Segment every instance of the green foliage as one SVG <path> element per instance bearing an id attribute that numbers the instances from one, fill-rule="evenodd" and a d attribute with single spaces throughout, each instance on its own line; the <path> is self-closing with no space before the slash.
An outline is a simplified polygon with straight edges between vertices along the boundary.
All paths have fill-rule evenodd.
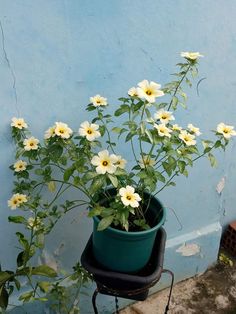
<path id="1" fill-rule="evenodd" d="M 188 98 L 183 86 L 192 87 L 192 80 L 197 74 L 197 60 L 185 57 L 183 62 L 177 64 L 177 71 L 173 74 L 174 80 L 164 86 L 160 93 L 165 92 L 165 100 L 155 96 L 155 102 L 147 97 L 153 91 L 147 90 L 140 94 L 119 98 L 120 103 L 113 114 L 107 113 L 105 104 L 101 105 L 90 103 L 86 110 L 92 115 L 87 131 L 72 134 L 72 130 L 64 123 L 56 133 L 57 124 L 47 131 L 45 139 L 34 149 L 26 150 L 24 141 L 32 136 L 26 128 L 12 127 L 12 136 L 16 145 L 16 161 L 22 160 L 27 163 L 24 169 L 17 168 L 16 163 L 9 167 L 14 175 L 13 197 L 9 200 L 9 206 L 18 212 L 8 218 L 9 222 L 20 225 L 20 229 L 16 233 L 19 251 L 16 260 L 17 269 L 13 272 L 8 270 L 0 271 L 0 308 L 6 309 L 9 297 L 14 289 L 21 290 L 20 277 L 26 278 L 31 289 L 20 296 L 22 303 L 34 300 L 45 301 L 49 295 L 53 309 L 61 313 L 78 313 L 79 309 L 78 304 L 74 302 L 78 297 L 81 286 L 91 278 L 80 264 L 76 264 L 71 275 L 66 278 L 71 281 L 70 285 L 53 269 L 47 265 L 33 265 L 33 258 L 38 250 L 43 248 L 46 236 L 51 232 L 59 220 L 69 211 L 75 209 L 80 210 L 85 206 L 91 208 L 88 212 L 89 217 L 99 216 L 98 230 L 102 231 L 110 226 L 127 231 L 132 227 L 136 230 L 147 230 L 149 226 L 145 218 L 145 208 L 143 200 L 137 202 L 137 195 L 142 198 L 145 192 L 156 195 L 169 186 L 175 186 L 175 177 L 182 175 L 187 177 L 189 169 L 199 158 L 207 156 L 212 166 L 216 166 L 216 160 L 212 152 L 217 148 L 225 149 L 229 141 L 223 134 L 215 131 L 216 141 L 204 140 L 198 146 L 197 131 L 190 128 L 183 130 L 175 126 L 171 118 L 157 116 L 162 109 L 168 116 L 178 109 L 186 108 Z M 116 145 L 119 139 L 125 147 L 125 153 L 129 151 L 133 154 L 133 161 L 131 165 L 126 166 L 126 161 L 117 151 Z M 127 192 L 127 186 L 135 190 L 128 196 L 122 192 L 122 188 Z M 116 195 L 110 195 L 109 188 L 116 189 Z M 76 288 L 74 299 L 69 287 Z M 101 155 L 108 154 L 105 159 Z M 72 199 L 75 194 L 80 196 Z M 136 204 L 132 198 L 136 198 Z"/>

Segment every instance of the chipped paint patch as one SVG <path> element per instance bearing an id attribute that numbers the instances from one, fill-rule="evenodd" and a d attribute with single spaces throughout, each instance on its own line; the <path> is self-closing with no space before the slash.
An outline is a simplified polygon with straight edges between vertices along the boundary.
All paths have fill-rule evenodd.
<path id="1" fill-rule="evenodd" d="M 45 264 L 52 268 L 53 269 L 57 272 L 58 270 L 58 265 L 56 260 L 49 252 L 44 249 L 40 257 L 39 258 L 39 264 L 42 265 L 40 264 Z"/>
<path id="2" fill-rule="evenodd" d="M 221 194 L 225 186 L 226 178 L 224 177 L 222 177 L 218 183 L 216 187 L 216 190 L 218 194 Z"/>
<path id="3" fill-rule="evenodd" d="M 200 253 L 200 246 L 194 243 L 188 244 L 184 243 L 183 245 L 179 247 L 176 251 L 177 253 L 181 253 L 182 256 L 191 256 L 196 255 Z"/>

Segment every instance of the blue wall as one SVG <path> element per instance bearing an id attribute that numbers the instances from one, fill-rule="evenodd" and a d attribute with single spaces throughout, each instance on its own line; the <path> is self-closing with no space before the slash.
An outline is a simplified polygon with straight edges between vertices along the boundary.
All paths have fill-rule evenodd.
<path id="1" fill-rule="evenodd" d="M 16 242 L 13 226 L 6 223 L 9 212 L 6 203 L 11 194 L 12 182 L 12 175 L 8 168 L 14 157 L 14 147 L 11 140 L 9 123 L 13 116 L 21 116 L 25 118 L 35 136 L 42 138 L 44 130 L 56 121 L 64 121 L 76 130 L 82 121 L 89 118 L 84 109 L 90 97 L 97 93 L 106 96 L 114 110 L 117 97 L 125 95 L 129 87 L 144 79 L 153 80 L 163 84 L 171 80 L 170 74 L 175 71 L 174 65 L 180 60 L 179 51 L 199 51 L 205 56 L 200 63 L 200 78 L 205 78 L 199 86 L 199 96 L 195 85 L 189 94 L 189 106 L 183 117 L 178 116 L 180 124 L 192 123 L 200 126 L 202 131 L 207 137 L 211 136 L 210 130 L 215 128 L 218 123 L 223 121 L 229 124 L 236 125 L 235 89 L 236 85 L 235 71 L 236 67 L 236 24 L 235 20 L 236 2 L 232 0 L 198 0 L 194 1 L 180 0 L 143 1 L 139 0 L 102 0 L 98 1 L 66 0 L 13 1 L 1 0 L 0 5 L 0 19 L 3 33 L 0 33 L 0 161 L 1 184 L 0 205 L 0 231 L 5 244 L 0 246 L 0 255 L 2 266 L 14 267 L 15 249 Z M 174 210 L 181 222 L 181 229 L 172 211 L 169 211 L 166 227 L 172 246 L 168 247 L 173 265 L 167 260 L 169 268 L 178 262 L 176 270 L 179 279 L 203 270 L 216 259 L 221 230 L 211 226 L 220 222 L 223 226 L 236 217 L 235 204 L 236 156 L 236 142 L 229 146 L 227 153 L 217 154 L 219 165 L 217 169 L 211 169 L 207 160 L 201 160 L 188 178 L 179 178 L 177 187 L 165 191 L 160 196 L 163 203 Z M 48 251 L 52 252 L 63 243 L 63 249 L 60 255 L 62 267 L 69 268 L 75 263 L 91 231 L 91 221 L 80 219 L 81 213 L 75 212 L 64 218 L 48 240 Z M 205 254 L 193 262 L 192 272 L 185 274 L 180 257 L 175 248 L 181 236 L 182 243 L 190 239 L 201 247 Z M 221 194 L 216 193 L 216 184 L 225 176 L 225 187 Z M 197 231 L 209 227 L 208 240 L 203 241 Z M 103 298 L 104 312 L 109 306 L 109 299 Z M 214 239 L 214 251 L 208 249 L 213 246 L 211 239 Z M 203 261 L 202 267 L 196 268 Z M 203 238 L 207 238 L 207 230 Z"/>

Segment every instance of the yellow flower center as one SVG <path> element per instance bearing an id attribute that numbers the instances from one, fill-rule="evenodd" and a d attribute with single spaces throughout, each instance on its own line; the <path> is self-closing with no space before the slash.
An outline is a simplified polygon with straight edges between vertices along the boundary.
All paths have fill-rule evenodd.
<path id="1" fill-rule="evenodd" d="M 64 134 L 65 132 L 62 128 L 61 130 L 60 128 L 59 133 Z"/>
<path id="2" fill-rule="evenodd" d="M 227 134 L 228 132 L 229 134 L 229 130 L 228 129 L 224 129 L 223 132 Z"/>
<path id="3" fill-rule="evenodd" d="M 87 132 L 88 134 L 92 134 L 92 130 L 90 129 L 88 129 Z"/>
<path id="4" fill-rule="evenodd" d="M 163 119 L 167 119 L 169 117 L 165 114 L 163 114 L 161 118 Z"/>
<path id="5" fill-rule="evenodd" d="M 152 96 L 152 91 L 150 90 L 146 90 L 146 94 L 150 96 L 151 94 Z"/>
<path id="6" fill-rule="evenodd" d="M 34 144 L 33 142 L 29 142 L 31 143 L 29 144 L 31 147 L 35 145 Z"/>
<path id="7" fill-rule="evenodd" d="M 108 166 L 108 162 L 107 161 L 103 161 L 102 164 L 104 166 Z"/>
<path id="8" fill-rule="evenodd" d="M 22 126 L 22 123 L 20 122 L 17 123 L 18 126 Z"/>
<path id="9" fill-rule="evenodd" d="M 190 140 L 189 137 L 185 136 L 184 138 L 184 142 L 185 140 L 186 142 Z"/>
<path id="10" fill-rule="evenodd" d="M 17 200 L 13 200 L 13 203 L 16 204 L 17 204 Z"/>
<path id="11" fill-rule="evenodd" d="M 22 168 L 24 166 L 21 164 L 17 166 L 20 168 Z"/>
<path id="12" fill-rule="evenodd" d="M 126 199 L 130 201 L 132 198 L 129 194 L 128 196 L 127 194 Z"/>
<path id="13" fill-rule="evenodd" d="M 100 104 L 101 102 L 101 100 L 96 100 L 97 104 Z"/>

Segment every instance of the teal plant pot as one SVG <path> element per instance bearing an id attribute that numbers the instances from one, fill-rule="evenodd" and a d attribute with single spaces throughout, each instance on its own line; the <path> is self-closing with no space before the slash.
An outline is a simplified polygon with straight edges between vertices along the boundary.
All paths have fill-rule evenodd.
<path id="1" fill-rule="evenodd" d="M 158 199 L 152 196 L 149 207 L 147 210 L 147 215 L 149 215 L 149 221 L 153 222 L 152 228 L 144 231 L 132 232 L 128 232 L 109 227 L 102 231 L 97 231 L 97 227 L 100 220 L 98 217 L 94 217 L 93 238 L 93 253 L 96 260 L 104 267 L 110 270 L 128 273 L 134 273 L 140 271 L 148 262 L 150 258 L 158 229 L 164 224 L 166 216 L 166 211 Z"/>

